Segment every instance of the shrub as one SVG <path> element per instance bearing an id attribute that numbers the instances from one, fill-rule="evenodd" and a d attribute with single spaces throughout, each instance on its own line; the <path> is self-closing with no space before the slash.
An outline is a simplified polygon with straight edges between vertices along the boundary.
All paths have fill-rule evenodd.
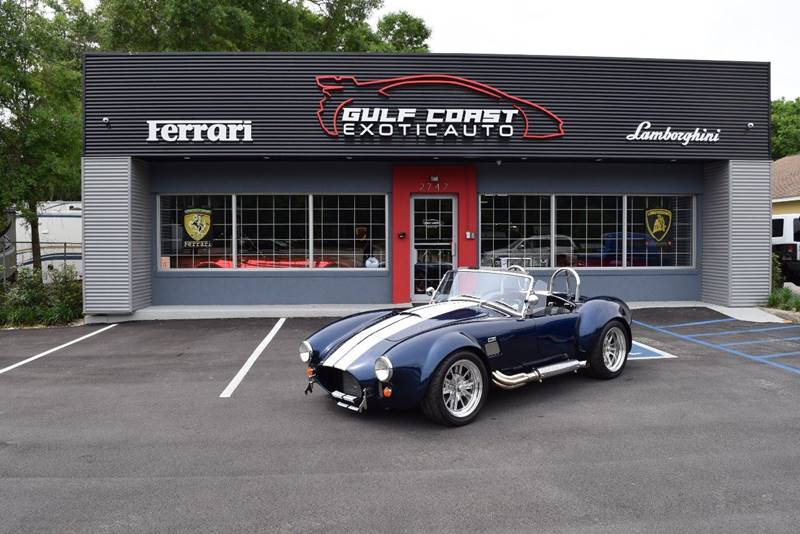
<path id="1" fill-rule="evenodd" d="M 774 290 L 782 288 L 785 280 L 783 274 L 781 266 L 781 262 L 778 254 L 774 253 L 772 255 L 772 272 L 771 276 L 772 288 Z"/>
<path id="2" fill-rule="evenodd" d="M 18 269 L 15 283 L 7 284 L 0 291 L 0 325 L 31 325 L 44 324 L 48 325 L 69 324 L 82 316 L 82 283 L 72 265 L 49 272 L 49 281 L 45 282 L 39 271 L 26 268 Z"/>

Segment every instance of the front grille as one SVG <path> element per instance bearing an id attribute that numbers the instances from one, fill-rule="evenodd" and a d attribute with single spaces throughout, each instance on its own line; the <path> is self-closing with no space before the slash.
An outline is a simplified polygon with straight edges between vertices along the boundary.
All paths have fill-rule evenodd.
<path id="1" fill-rule="evenodd" d="M 341 391 L 342 387 L 342 372 L 334 368 L 319 365 L 315 371 L 316 379 L 328 392 Z"/>
<path id="2" fill-rule="evenodd" d="M 317 380 L 324 388 L 330 392 L 337 391 L 360 398 L 362 393 L 362 388 L 359 382 L 349 373 L 332 367 L 318 366 L 315 371 Z"/>
<path id="3" fill-rule="evenodd" d="M 350 373 L 344 372 L 342 375 L 342 392 L 348 395 L 351 395 L 357 397 L 361 397 L 361 393 L 362 393 L 360 384 Z"/>

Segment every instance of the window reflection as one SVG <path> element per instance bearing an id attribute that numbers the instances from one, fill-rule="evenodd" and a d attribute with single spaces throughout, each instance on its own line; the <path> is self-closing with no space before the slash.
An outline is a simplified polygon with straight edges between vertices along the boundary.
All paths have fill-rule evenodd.
<path id="1" fill-rule="evenodd" d="M 308 267 L 308 195 L 238 195 L 237 203 L 238 267 L 243 269 L 262 268 L 299 268 Z"/>
<path id="2" fill-rule="evenodd" d="M 513 265 L 517 265 L 527 268 L 549 267 L 551 259 L 551 203 L 549 195 L 501 195 L 481 195 L 481 265 L 485 267 L 507 268 Z"/>
<path id="3" fill-rule="evenodd" d="M 386 200 L 384 195 L 313 195 L 314 240 L 313 245 L 313 261 L 315 267 L 328 268 L 386 268 Z"/>

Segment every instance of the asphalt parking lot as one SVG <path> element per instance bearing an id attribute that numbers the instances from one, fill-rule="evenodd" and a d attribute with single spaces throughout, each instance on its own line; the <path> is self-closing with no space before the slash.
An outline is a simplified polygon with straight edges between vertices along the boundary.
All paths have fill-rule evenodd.
<path id="1" fill-rule="evenodd" d="M 620 379 L 604 382 L 579 375 L 559 377 L 514 391 L 493 390 L 481 417 L 470 426 L 449 430 L 435 425 L 416 412 L 353 414 L 337 407 L 319 391 L 304 397 L 305 375 L 296 353 L 299 342 L 329 319 L 265 320 L 237 320 L 124 323 L 100 332 L 103 326 L 0 331 L 0 532 L 266 532 L 270 531 L 613 532 L 795 532 L 800 518 L 800 451 L 796 445 L 800 430 L 800 325 L 741 323 L 704 309 L 635 310 L 634 339 L 642 343 Z M 20 362 L 91 333 L 88 338 L 8 370 Z M 257 359 L 250 356 L 272 334 Z"/>

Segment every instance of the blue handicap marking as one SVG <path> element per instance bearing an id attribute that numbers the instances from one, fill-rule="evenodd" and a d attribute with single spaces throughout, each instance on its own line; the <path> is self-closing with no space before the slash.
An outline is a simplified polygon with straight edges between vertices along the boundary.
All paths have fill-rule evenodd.
<path id="1" fill-rule="evenodd" d="M 658 359 L 677 358 L 677 356 L 655 348 L 640 342 L 634 341 L 633 342 L 632 348 L 629 354 L 629 360 L 641 360 Z"/>

